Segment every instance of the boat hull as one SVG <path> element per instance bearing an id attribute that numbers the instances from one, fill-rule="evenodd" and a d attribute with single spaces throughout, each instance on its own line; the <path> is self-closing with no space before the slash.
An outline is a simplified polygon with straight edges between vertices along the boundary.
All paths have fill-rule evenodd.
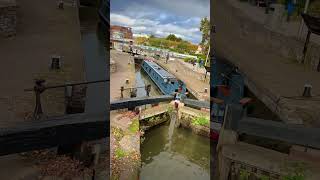
<path id="1" fill-rule="evenodd" d="M 151 79 L 157 86 L 163 94 L 168 95 L 173 94 L 178 91 L 179 88 L 182 88 L 182 93 L 185 93 L 186 91 L 186 87 L 184 83 L 176 78 L 154 62 L 143 60 L 141 67 Z"/>

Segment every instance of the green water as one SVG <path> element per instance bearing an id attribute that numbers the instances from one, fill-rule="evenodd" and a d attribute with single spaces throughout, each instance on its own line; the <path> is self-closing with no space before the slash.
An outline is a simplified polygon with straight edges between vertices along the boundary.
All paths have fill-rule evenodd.
<path id="1" fill-rule="evenodd" d="M 140 148 L 142 164 L 140 172 L 140 180 L 189 180 L 210 180 L 210 141 L 209 139 L 194 134 L 189 130 L 182 128 L 175 128 L 172 135 L 170 144 L 169 135 L 169 123 L 154 128 L 148 131 L 144 136 L 145 138 L 142 143 Z"/>

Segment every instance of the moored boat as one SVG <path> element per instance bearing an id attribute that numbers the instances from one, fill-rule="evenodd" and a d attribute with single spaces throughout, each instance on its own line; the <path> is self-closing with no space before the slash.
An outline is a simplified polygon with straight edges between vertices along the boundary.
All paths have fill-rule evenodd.
<path id="1" fill-rule="evenodd" d="M 179 80 L 173 75 L 168 72 L 160 66 L 154 62 L 149 60 L 144 60 L 141 65 L 142 69 L 146 72 L 155 84 L 156 84 L 163 94 L 167 95 L 172 94 L 179 91 L 177 90 L 180 88 L 182 88 L 182 92 L 180 92 L 184 94 L 187 92 L 185 84 L 180 80 Z"/>

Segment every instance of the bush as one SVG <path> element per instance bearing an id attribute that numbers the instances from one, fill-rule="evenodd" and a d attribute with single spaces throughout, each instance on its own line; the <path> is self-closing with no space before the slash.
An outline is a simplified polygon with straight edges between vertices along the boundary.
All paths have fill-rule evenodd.
<path id="1" fill-rule="evenodd" d="M 207 126 L 209 125 L 209 119 L 207 117 L 201 116 L 196 118 L 195 117 L 192 121 L 193 126 L 194 125 Z"/>
<path id="2" fill-rule="evenodd" d="M 186 58 L 184 58 L 184 62 L 193 63 L 191 62 L 196 61 L 196 59 L 188 57 Z"/>

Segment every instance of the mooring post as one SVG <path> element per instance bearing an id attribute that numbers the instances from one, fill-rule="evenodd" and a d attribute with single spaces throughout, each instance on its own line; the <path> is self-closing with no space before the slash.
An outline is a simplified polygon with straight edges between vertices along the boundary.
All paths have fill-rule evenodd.
<path id="1" fill-rule="evenodd" d="M 150 96 L 151 86 L 150 84 L 146 86 L 146 92 L 147 96 Z"/>
<path id="2" fill-rule="evenodd" d="M 39 119 L 39 118 L 43 113 L 41 103 L 41 93 L 44 92 L 45 88 L 45 86 L 43 85 L 45 82 L 45 80 L 41 79 L 37 79 L 35 82 L 34 90 L 36 97 L 36 103 L 34 112 L 33 117 L 35 120 Z"/>
<path id="3" fill-rule="evenodd" d="M 59 0 L 58 7 L 60 9 L 64 9 L 64 4 L 63 0 Z"/>
<path id="4" fill-rule="evenodd" d="M 120 91 L 121 89 L 121 98 L 123 98 L 123 94 L 124 88 L 122 85 Z"/>

